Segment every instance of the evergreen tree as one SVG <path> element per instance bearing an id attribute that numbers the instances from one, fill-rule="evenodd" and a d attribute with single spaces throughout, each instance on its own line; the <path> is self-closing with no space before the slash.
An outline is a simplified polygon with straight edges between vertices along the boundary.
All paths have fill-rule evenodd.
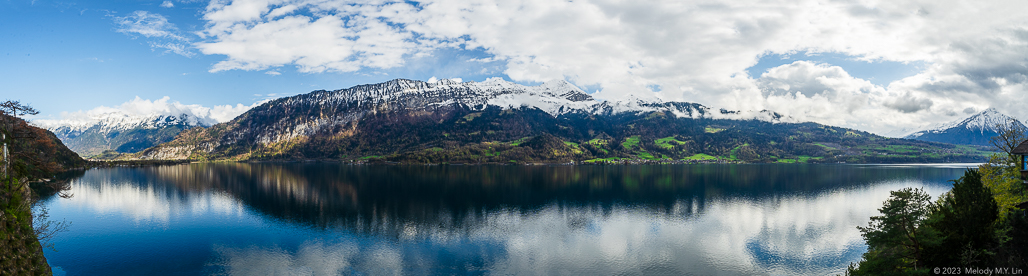
<path id="1" fill-rule="evenodd" d="M 868 251 L 863 255 L 863 259 L 858 266 L 851 266 L 847 273 L 851 275 L 916 275 L 927 274 L 930 268 L 921 262 L 925 249 L 937 247 L 943 239 L 936 230 L 928 227 L 932 212 L 936 207 L 931 200 L 931 196 L 919 188 L 905 188 L 898 191 L 892 191 L 890 197 L 879 210 L 882 215 L 871 217 L 868 227 L 858 227 L 868 245 Z"/>
<path id="2" fill-rule="evenodd" d="M 979 266 L 990 265 L 996 244 L 996 234 L 994 222 L 998 219 L 998 207 L 991 190 L 982 183 L 982 177 L 977 169 L 968 169 L 962 177 L 954 182 L 953 189 L 940 198 L 939 212 L 941 217 L 935 227 L 940 230 L 945 237 L 944 242 L 930 254 L 930 260 L 925 260 L 933 265 L 946 266 L 958 265 L 965 266 Z"/>

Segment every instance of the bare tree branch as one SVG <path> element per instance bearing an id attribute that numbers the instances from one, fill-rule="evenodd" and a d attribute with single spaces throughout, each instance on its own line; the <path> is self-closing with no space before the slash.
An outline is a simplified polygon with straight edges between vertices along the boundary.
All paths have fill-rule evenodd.
<path id="1" fill-rule="evenodd" d="M 1028 140 L 1024 126 L 1018 123 L 1015 119 L 1011 118 L 1007 123 L 996 125 L 999 135 L 991 138 L 990 143 L 998 150 L 1007 154 L 1007 164 L 1016 164 L 1017 157 L 1012 154 L 1013 149 L 1017 147 L 1022 141 Z"/>

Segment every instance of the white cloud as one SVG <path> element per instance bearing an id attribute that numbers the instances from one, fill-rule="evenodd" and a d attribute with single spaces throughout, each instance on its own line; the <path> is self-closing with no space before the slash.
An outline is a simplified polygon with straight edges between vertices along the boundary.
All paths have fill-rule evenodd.
<path id="1" fill-rule="evenodd" d="M 120 17 L 115 16 L 114 20 L 118 27 L 117 31 L 123 33 L 131 35 L 140 35 L 148 39 L 148 43 L 152 49 L 163 49 L 165 53 L 173 53 L 188 57 L 192 57 L 195 54 L 191 51 L 192 47 L 188 44 L 190 40 L 180 35 L 177 27 L 162 15 L 145 11 L 135 11 L 130 16 Z M 171 5 L 171 3 L 167 1 L 160 6 Z"/>
<path id="2" fill-rule="evenodd" d="M 1016 1 L 786 1 L 641 1 L 433 0 L 416 3 L 385 1 L 361 2 L 321 0 L 239 0 L 210 2 L 203 14 L 204 25 L 192 47 L 207 55 L 226 56 L 209 69 L 213 72 L 229 70 L 259 70 L 290 65 L 305 73 L 342 72 L 395 68 L 443 48 L 483 51 L 490 56 L 467 60 L 471 62 L 503 62 L 507 66 L 503 73 L 515 81 L 540 81 L 565 78 L 579 85 L 599 87 L 598 98 L 648 97 L 649 87 L 662 87 L 656 95 L 663 99 L 691 101 L 728 109 L 789 111 L 797 120 L 810 120 L 884 133 L 903 128 L 955 119 L 963 110 L 993 107 L 1020 118 L 1028 118 L 1028 111 L 1016 105 L 1028 99 L 1028 17 L 1028 6 Z M 842 68 L 824 65 L 794 64 L 778 68 L 778 75 L 750 76 L 745 70 L 767 54 L 794 54 L 799 52 L 841 54 L 868 61 L 918 62 L 928 65 L 922 73 L 880 87 L 850 75 Z M 150 37 L 174 37 L 165 19 L 138 11 L 125 26 L 143 26 L 121 30 Z"/>
<path id="3" fill-rule="evenodd" d="M 264 103 L 266 101 L 262 101 L 246 106 L 242 104 L 236 104 L 235 106 L 229 105 L 219 105 L 213 106 L 210 110 L 210 117 L 218 122 L 226 122 L 231 120 L 252 108 Z"/>
<path id="4" fill-rule="evenodd" d="M 174 6 L 174 4 L 170 1 L 164 1 L 160 6 L 160 7 L 167 8 L 173 8 Z"/>
<path id="5" fill-rule="evenodd" d="M 415 41 L 411 32 L 402 29 L 383 19 L 386 16 L 410 12 L 414 7 L 405 3 L 397 3 L 382 5 L 351 5 L 328 2 L 272 1 L 235 1 L 230 3 L 212 2 L 207 8 L 204 18 L 208 22 L 205 30 L 197 34 L 210 40 L 195 45 L 202 53 L 210 55 L 226 55 L 229 59 L 216 63 L 210 71 L 214 72 L 237 69 L 246 70 L 263 70 L 270 67 L 293 64 L 302 72 L 315 73 L 328 71 L 339 72 L 351 72 L 366 68 L 393 68 L 403 64 L 405 57 L 417 53 L 420 44 Z M 316 15 L 305 15 L 299 12 L 302 8 Z"/>
<path id="6" fill-rule="evenodd" d="M 281 73 L 277 71 L 266 71 L 265 74 L 273 76 L 277 76 L 282 74 Z"/>
<path id="7" fill-rule="evenodd" d="M 585 1 L 561 2 L 504 1 L 492 2 L 434 1 L 423 6 L 424 21 L 413 27 L 427 36 L 445 38 L 470 37 L 469 43 L 508 61 L 506 74 L 516 80 L 543 81 L 556 78 L 568 78 L 581 85 L 598 85 L 603 89 L 597 96 L 601 98 L 619 98 L 629 94 L 646 94 L 646 86 L 680 87 L 689 89 L 665 89 L 659 93 L 662 98 L 693 101 L 732 109 L 755 110 L 767 109 L 792 113 L 795 118 L 882 132 L 906 126 L 952 119 L 941 115 L 973 106 L 990 106 L 1011 98 L 992 98 L 988 86 L 962 86 L 948 94 L 919 92 L 899 87 L 877 87 L 864 80 L 853 78 L 837 67 L 823 76 L 802 76 L 790 85 L 805 89 L 791 95 L 762 93 L 763 80 L 757 76 L 745 77 L 745 69 L 755 64 L 759 57 L 771 53 L 785 54 L 803 51 L 814 53 L 839 53 L 864 59 L 906 62 L 919 61 L 938 65 L 955 63 L 949 57 L 978 61 L 982 45 L 1008 45 L 991 50 L 996 61 L 974 62 L 983 65 L 1010 64 L 994 74 L 1015 80 L 1025 72 L 1025 36 L 1012 36 L 1011 26 L 1024 26 L 1026 21 L 1016 15 L 1026 12 L 1024 6 L 1011 2 L 925 2 L 921 3 L 782 1 L 707 1 L 696 3 Z M 972 70 L 960 75 L 972 76 L 981 74 Z M 1005 112 L 1018 113 L 1013 107 Z"/>
<path id="8" fill-rule="evenodd" d="M 164 52 L 168 52 L 180 55 L 187 57 L 191 57 L 195 55 L 195 53 L 191 52 L 189 47 L 187 45 L 178 43 L 170 43 L 150 42 L 151 49 L 164 49 Z"/>
<path id="9" fill-rule="evenodd" d="M 131 15 L 123 17 L 115 17 L 115 22 L 119 27 L 116 31 L 128 34 L 137 34 L 149 38 L 169 38 L 179 40 L 185 39 L 177 34 L 178 31 L 174 24 L 170 23 L 165 17 L 159 14 L 151 13 L 144 11 L 134 11 Z"/>
<path id="10" fill-rule="evenodd" d="M 476 62 L 485 63 L 494 62 L 500 60 L 496 57 L 488 57 L 486 58 L 473 58 L 466 60 L 469 62 Z"/>

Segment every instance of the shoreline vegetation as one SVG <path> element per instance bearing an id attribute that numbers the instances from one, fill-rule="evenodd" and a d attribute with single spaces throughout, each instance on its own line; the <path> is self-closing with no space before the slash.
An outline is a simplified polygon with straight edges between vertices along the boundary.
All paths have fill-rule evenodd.
<path id="1" fill-rule="evenodd" d="M 765 163 L 755 162 L 747 162 L 723 159 L 711 160 L 659 160 L 633 159 L 623 158 L 625 159 L 572 161 L 568 162 L 456 162 L 422 163 L 394 162 L 382 159 L 356 159 L 352 160 L 330 159 L 293 159 L 273 160 L 194 160 L 182 159 L 160 160 L 87 160 L 90 165 L 71 169 L 69 171 L 78 171 L 96 168 L 131 167 L 159 166 L 198 163 L 336 163 L 352 165 L 393 165 L 434 166 L 449 165 L 462 166 L 499 165 L 542 166 L 606 165 L 685 165 L 732 164 L 750 164 L 754 165 L 767 164 L 822 164 L 826 165 L 837 164 L 862 165 L 924 165 L 947 164 L 985 164 L 985 162 L 932 162 L 858 163 L 836 162 L 831 163 L 811 162 L 792 162 L 788 163 L 780 162 Z M 34 181 L 43 181 L 38 179 Z"/>
<path id="2" fill-rule="evenodd" d="M 903 148 L 896 152 L 891 152 L 892 148 L 884 148 L 875 150 L 861 149 L 834 150 L 838 154 L 823 156 L 800 155 L 796 156 L 767 156 L 752 153 L 751 145 L 742 145 L 721 154 L 696 153 L 689 155 L 670 156 L 666 153 L 648 151 L 644 147 L 630 152 L 614 152 L 619 149 L 606 151 L 602 149 L 564 147 L 549 145 L 538 146 L 506 145 L 500 141 L 445 148 L 436 147 L 419 150 L 409 150 L 375 155 L 309 156 L 297 155 L 259 156 L 255 155 L 235 156 L 211 156 L 207 154 L 190 154 L 187 159 L 180 155 L 170 159 L 159 159 L 154 156 L 145 156 L 144 152 L 124 153 L 109 151 L 88 158 L 91 167 L 160 165 L 193 162 L 337 162 L 355 164 L 453 165 L 499 164 L 546 165 L 625 164 L 790 164 L 797 163 L 820 164 L 896 164 L 983 163 L 988 162 L 988 156 L 995 152 L 968 146 L 964 153 L 939 156 L 933 153 L 918 152 L 914 149 Z M 590 152 L 603 152 L 609 154 L 587 154 Z"/>
<path id="3" fill-rule="evenodd" d="M 1011 126 L 1000 125 L 1000 135 L 991 139 L 992 143 L 1000 153 L 992 155 L 989 162 L 968 170 L 958 179 L 952 181 L 954 188 L 934 199 L 920 188 L 906 188 L 892 192 L 879 211 L 881 216 L 872 216 L 866 227 L 858 227 L 868 246 L 859 263 L 851 263 L 844 275 L 921 275 L 962 274 L 1023 274 L 1028 265 L 1028 181 L 1020 176 L 1019 156 L 1013 154 L 1013 149 L 1028 138 L 1024 129 Z"/>
<path id="4" fill-rule="evenodd" d="M 44 248 L 53 248 L 49 238 L 67 228 L 67 223 L 49 221 L 46 208 L 35 208 L 38 197 L 31 187 L 30 180 L 39 179 L 59 173 L 86 164 L 79 156 L 65 147 L 51 132 L 29 125 L 18 116 L 39 114 L 36 110 L 17 101 L 9 101 L 0 102 L 0 145 L 2 149 L 0 168 L 0 275 L 50 275 L 52 272 L 43 253 Z"/>

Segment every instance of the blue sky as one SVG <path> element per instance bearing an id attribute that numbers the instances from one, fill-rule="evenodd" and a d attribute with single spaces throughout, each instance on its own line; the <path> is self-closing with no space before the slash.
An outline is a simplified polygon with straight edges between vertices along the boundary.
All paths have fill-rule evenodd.
<path id="1" fill-rule="evenodd" d="M 873 60 L 859 60 L 859 58 L 835 53 L 812 53 L 800 52 L 791 54 L 770 54 L 761 57 L 757 64 L 746 69 L 749 75 L 755 77 L 759 76 L 772 68 L 800 61 L 808 61 L 840 67 L 854 77 L 867 80 L 876 85 L 885 86 L 894 81 L 915 75 L 924 70 L 926 66 L 923 62 L 904 62 Z"/>
<path id="2" fill-rule="evenodd" d="M 401 78 L 426 80 L 432 77 L 480 81 L 494 76 L 529 85 L 562 78 L 607 101 L 633 97 L 695 102 L 717 108 L 777 111 L 796 121 L 810 121 L 894 135 L 924 126 L 961 118 L 990 107 L 1022 119 L 1028 118 L 1028 110 L 1021 107 L 1028 99 L 1028 5 L 1014 1 L 840 1 L 825 3 L 811 0 L 791 1 L 578 1 L 488 0 L 374 1 L 359 3 L 329 0 L 123 1 L 9 1 L 0 2 L 0 72 L 6 80 L 0 98 L 20 100 L 42 111 L 38 118 L 90 117 L 89 110 L 134 109 L 131 103 L 175 103 L 197 107 L 237 106 L 228 113 L 235 114 L 261 100 L 324 89 L 331 90 Z"/>
<path id="3" fill-rule="evenodd" d="M 495 62 L 484 64 L 466 60 L 487 57 L 482 51 L 439 50 L 432 56 L 409 60 L 404 67 L 341 73 L 300 73 L 289 67 L 260 71 L 236 70 L 210 73 L 211 66 L 221 60 L 222 56 L 197 54 L 185 56 L 149 46 L 154 39 L 120 32 L 115 20 L 140 10 L 158 12 L 173 21 L 186 33 L 201 27 L 200 13 L 207 4 L 174 2 L 174 8 L 160 8 L 161 1 L 103 1 L 61 2 L 38 0 L 0 2 L 0 37 L 10 38 L 0 45 L 0 72 L 6 79 L 2 98 L 22 101 L 40 110 L 40 118 L 56 118 L 60 113 L 91 109 L 100 106 L 116 106 L 137 97 L 154 100 L 169 96 L 173 101 L 206 106 L 243 104 L 248 105 L 266 98 L 299 94 L 321 89 L 334 90 L 361 84 L 381 82 L 396 78 L 427 80 L 431 77 L 444 78 L 460 77 L 466 80 L 483 80 L 489 77 L 502 77 L 502 64 Z M 281 75 L 268 75 L 269 70 Z"/>

